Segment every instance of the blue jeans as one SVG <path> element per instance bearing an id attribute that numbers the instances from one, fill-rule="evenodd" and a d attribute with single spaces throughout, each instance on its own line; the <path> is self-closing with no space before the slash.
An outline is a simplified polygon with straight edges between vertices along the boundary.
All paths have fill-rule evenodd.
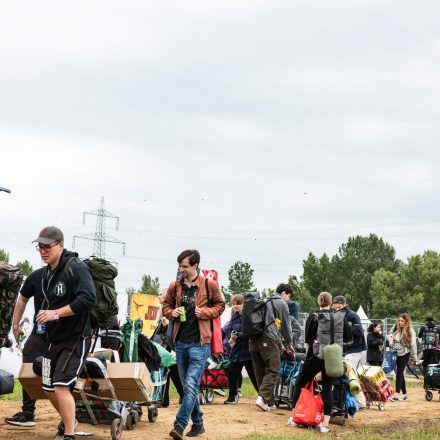
<path id="1" fill-rule="evenodd" d="M 184 390 L 184 394 L 182 403 L 178 411 L 174 425 L 179 427 L 185 430 L 191 416 L 192 423 L 198 425 L 203 424 L 203 414 L 200 409 L 198 401 L 198 392 L 202 375 L 205 368 L 206 362 L 211 353 L 211 345 L 198 343 L 186 343 L 178 341 L 175 345 L 176 358 L 179 373 Z"/>

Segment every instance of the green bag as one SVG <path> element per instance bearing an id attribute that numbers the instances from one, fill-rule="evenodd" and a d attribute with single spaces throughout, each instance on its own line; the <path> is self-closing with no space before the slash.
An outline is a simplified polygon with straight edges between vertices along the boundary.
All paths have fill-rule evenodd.
<path id="1" fill-rule="evenodd" d="M 176 361 L 173 355 L 169 352 L 163 347 L 159 344 L 153 341 L 152 341 L 156 348 L 157 348 L 159 355 L 161 359 L 161 362 L 160 366 L 163 367 L 170 367 L 176 364 Z"/>
<path id="2" fill-rule="evenodd" d="M 127 321 L 122 328 L 123 340 L 123 345 L 122 362 L 139 362 L 138 347 L 138 339 L 139 335 L 142 331 L 143 326 L 143 322 L 141 319 L 137 319 L 133 322 L 130 318 L 127 318 Z"/>
<path id="3" fill-rule="evenodd" d="M 343 354 L 340 345 L 335 343 L 331 343 L 324 347 L 323 350 L 325 369 L 327 375 L 332 378 L 338 378 L 344 375 L 345 372 L 343 362 Z"/>

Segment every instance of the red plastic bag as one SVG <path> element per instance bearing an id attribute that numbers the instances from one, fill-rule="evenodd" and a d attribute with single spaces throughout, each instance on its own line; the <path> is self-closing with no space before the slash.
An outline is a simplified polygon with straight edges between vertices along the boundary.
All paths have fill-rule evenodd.
<path id="1" fill-rule="evenodd" d="M 298 424 L 303 425 L 317 426 L 323 421 L 323 409 L 324 407 L 323 402 L 319 393 L 315 395 L 314 390 L 316 380 L 312 379 L 301 391 L 301 393 L 293 412 L 293 421 Z"/>

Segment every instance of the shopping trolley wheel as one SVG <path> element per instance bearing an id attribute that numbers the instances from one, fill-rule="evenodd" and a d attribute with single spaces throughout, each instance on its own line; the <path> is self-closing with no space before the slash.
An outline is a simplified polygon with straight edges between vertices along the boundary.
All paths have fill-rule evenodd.
<path id="1" fill-rule="evenodd" d="M 366 400 L 366 408 L 369 409 L 370 409 L 371 405 L 371 401 L 370 400 Z"/>
<path id="2" fill-rule="evenodd" d="M 111 436 L 112 440 L 120 440 L 122 436 L 122 426 L 121 419 L 117 418 L 116 418 L 112 421 L 111 428 Z"/>
<path id="3" fill-rule="evenodd" d="M 135 427 L 137 423 L 138 419 L 137 412 L 131 411 L 127 416 L 126 422 L 126 426 L 127 430 L 133 430 Z"/>
<path id="4" fill-rule="evenodd" d="M 214 391 L 212 389 L 208 389 L 206 392 L 206 402 L 210 404 L 211 403 L 213 402 L 214 398 Z"/>
<path id="5" fill-rule="evenodd" d="M 383 402 L 379 402 L 378 404 L 378 408 L 380 411 L 384 411 L 385 409 L 385 403 Z"/>
<path id="6" fill-rule="evenodd" d="M 432 401 L 433 397 L 433 393 L 432 392 L 428 390 L 428 391 L 425 392 L 425 399 L 428 401 Z"/>
<path id="7" fill-rule="evenodd" d="M 203 391 L 200 391 L 199 394 L 199 403 L 200 405 L 204 405 L 206 402 L 205 396 Z"/>
<path id="8" fill-rule="evenodd" d="M 153 422 L 152 423 L 156 421 L 158 416 L 158 410 L 156 406 L 152 406 L 148 407 L 148 418 L 149 422 Z"/>

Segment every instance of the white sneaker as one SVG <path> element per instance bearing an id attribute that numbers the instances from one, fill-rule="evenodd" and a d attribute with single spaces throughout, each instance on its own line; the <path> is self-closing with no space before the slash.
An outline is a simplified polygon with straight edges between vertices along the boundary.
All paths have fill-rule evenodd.
<path id="1" fill-rule="evenodd" d="M 225 391 L 223 389 L 219 388 L 216 388 L 212 391 L 215 391 L 213 392 L 221 396 L 225 396 Z"/>
<path id="2" fill-rule="evenodd" d="M 242 397 L 242 391 L 239 387 L 238 392 L 238 396 L 241 397 Z"/>
<path id="3" fill-rule="evenodd" d="M 327 426 L 321 425 L 319 425 L 315 427 L 320 433 L 325 433 L 325 434 L 330 432 L 330 428 Z"/>
<path id="4" fill-rule="evenodd" d="M 298 427 L 299 425 L 293 421 L 293 417 L 291 417 L 288 419 L 287 426 L 292 427 Z"/>
<path id="5" fill-rule="evenodd" d="M 265 403 L 263 398 L 260 396 L 258 396 L 255 403 L 258 406 L 263 410 L 266 411 L 270 411 L 270 407 Z"/>

